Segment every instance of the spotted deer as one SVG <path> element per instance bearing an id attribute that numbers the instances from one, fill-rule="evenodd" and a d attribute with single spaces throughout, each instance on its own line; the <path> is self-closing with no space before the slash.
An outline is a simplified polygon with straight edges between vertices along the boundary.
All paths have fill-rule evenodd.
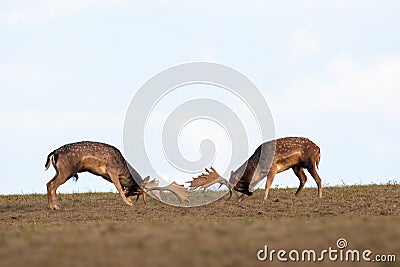
<path id="1" fill-rule="evenodd" d="M 301 182 L 295 194 L 297 197 L 307 181 L 307 177 L 304 171 L 304 168 L 309 172 L 316 182 L 318 187 L 318 197 L 322 197 L 322 190 L 321 179 L 318 174 L 317 171 L 320 160 L 320 148 L 309 139 L 301 137 L 285 137 L 263 143 L 258 147 L 250 158 L 239 167 L 236 171 L 232 171 L 229 181 L 219 175 L 217 171 L 213 168 L 210 170 L 206 169 L 206 173 L 203 173 L 189 182 L 191 189 L 202 188 L 206 188 L 216 183 L 227 186 L 231 194 L 232 188 L 236 191 L 249 196 L 253 195 L 252 191 L 259 182 L 265 177 L 267 178 L 264 197 L 264 201 L 267 199 L 270 188 L 276 174 L 291 169 Z"/>
<path id="2" fill-rule="evenodd" d="M 164 187 L 159 187 L 157 180 L 150 180 L 149 176 L 143 179 L 139 174 L 124 158 L 118 149 L 110 145 L 103 143 L 87 141 L 72 143 L 64 145 L 50 153 L 47 157 L 45 165 L 45 171 L 49 168 L 51 164 L 55 167 L 56 174 L 47 184 L 47 192 L 49 207 L 56 210 L 61 209 L 57 199 L 56 192 L 57 188 L 71 178 L 78 179 L 78 173 L 84 172 L 88 172 L 101 177 L 115 185 L 124 202 L 132 207 L 133 203 L 129 196 L 136 196 L 136 202 L 142 194 L 144 203 L 146 200 L 146 192 L 156 190 L 159 192 L 166 190 L 171 191 L 181 202 L 188 201 L 187 193 L 187 189 L 182 186 L 174 182 Z"/>

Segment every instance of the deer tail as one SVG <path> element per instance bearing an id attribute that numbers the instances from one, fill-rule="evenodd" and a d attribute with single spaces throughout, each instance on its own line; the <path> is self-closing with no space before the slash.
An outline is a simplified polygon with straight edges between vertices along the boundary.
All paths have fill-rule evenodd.
<path id="1" fill-rule="evenodd" d="M 51 163 L 53 164 L 53 166 L 56 164 L 58 155 L 57 154 L 55 151 L 51 152 L 47 157 L 47 159 L 45 165 L 45 171 L 49 168 Z"/>
<path id="2" fill-rule="evenodd" d="M 319 169 L 320 157 L 321 153 L 320 155 L 320 149 L 318 149 L 318 152 L 315 162 L 317 169 Z"/>

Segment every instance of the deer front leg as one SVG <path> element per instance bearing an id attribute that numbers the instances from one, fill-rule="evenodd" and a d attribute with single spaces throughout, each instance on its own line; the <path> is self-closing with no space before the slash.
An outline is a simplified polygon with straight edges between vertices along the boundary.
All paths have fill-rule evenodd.
<path id="1" fill-rule="evenodd" d="M 268 197 L 269 190 L 274 179 L 275 173 L 276 175 L 276 170 L 275 170 L 271 168 L 267 176 L 266 184 L 265 188 L 265 192 L 263 202 L 265 202 Z"/>
<path id="2" fill-rule="evenodd" d="M 240 194 L 237 199 L 237 202 L 242 202 L 244 200 L 245 194 Z"/>
<path id="3" fill-rule="evenodd" d="M 127 205 L 131 206 L 135 205 L 134 204 L 131 200 L 126 197 L 123 189 L 121 185 L 119 180 L 119 176 L 113 172 L 111 173 L 109 173 L 111 180 L 117 189 L 121 196 L 123 200 Z"/>

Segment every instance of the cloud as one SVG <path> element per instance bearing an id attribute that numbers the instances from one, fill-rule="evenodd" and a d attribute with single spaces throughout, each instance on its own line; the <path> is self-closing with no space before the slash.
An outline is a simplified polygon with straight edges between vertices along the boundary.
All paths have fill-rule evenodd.
<path id="1" fill-rule="evenodd" d="M 365 116 L 369 116 L 374 113 L 396 121 L 400 121 L 400 115 L 398 105 L 400 101 L 400 76 L 398 75 L 400 67 L 400 55 L 388 55 L 379 58 L 370 65 L 365 65 L 348 56 L 339 56 L 327 62 L 320 72 L 293 77 L 288 85 L 283 90 L 284 94 L 277 96 L 276 102 L 281 104 L 275 108 L 286 107 L 286 111 L 281 108 L 280 112 L 293 112 L 293 110 L 302 110 L 302 112 L 312 112 L 317 110 L 320 113 L 330 113 L 334 112 L 354 114 Z"/>

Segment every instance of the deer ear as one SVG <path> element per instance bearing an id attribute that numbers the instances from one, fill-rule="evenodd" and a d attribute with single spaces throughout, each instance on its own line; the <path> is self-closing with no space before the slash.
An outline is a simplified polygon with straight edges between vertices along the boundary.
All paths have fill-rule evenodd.
<path id="1" fill-rule="evenodd" d="M 232 169 L 231 173 L 231 177 L 233 175 L 234 171 Z"/>
<path id="2" fill-rule="evenodd" d="M 148 176 L 144 178 L 143 182 L 146 183 L 150 180 L 150 176 Z"/>

